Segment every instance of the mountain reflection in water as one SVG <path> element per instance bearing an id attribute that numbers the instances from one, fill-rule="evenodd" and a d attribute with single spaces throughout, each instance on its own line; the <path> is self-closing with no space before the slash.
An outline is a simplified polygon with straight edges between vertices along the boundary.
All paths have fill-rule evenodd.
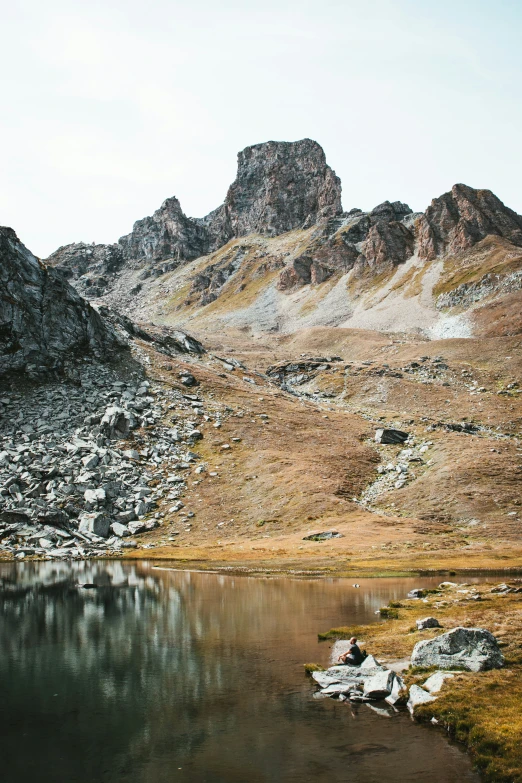
<path id="1" fill-rule="evenodd" d="M 387 579 L 359 580 L 361 587 L 355 591 L 347 580 L 258 579 L 156 569 L 145 563 L 127 565 L 119 562 L 44 563 L 0 564 L 0 675 L 2 687 L 0 714 L 1 779 L 5 783 L 169 783 L 176 781 L 219 783 L 337 781 L 455 783 L 477 780 L 464 753 L 433 729 L 413 724 L 405 712 L 388 719 L 362 705 L 350 706 L 328 699 L 312 699 L 313 687 L 303 673 L 303 661 L 328 662 L 330 647 L 317 642 L 317 632 L 335 625 L 376 621 L 375 610 L 390 600 L 403 597 L 411 587 L 435 584 L 438 580 Z M 96 590 L 76 586 L 86 583 L 97 584 Z"/>

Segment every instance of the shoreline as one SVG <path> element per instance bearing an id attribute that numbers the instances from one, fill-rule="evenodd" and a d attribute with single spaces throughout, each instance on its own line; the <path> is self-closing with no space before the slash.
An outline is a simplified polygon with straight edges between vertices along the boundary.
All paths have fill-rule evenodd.
<path id="1" fill-rule="evenodd" d="M 450 739 L 464 744 L 485 783 L 522 783 L 522 719 L 519 712 L 522 698 L 522 579 L 516 579 L 509 589 L 501 590 L 491 582 L 483 581 L 472 585 L 452 582 L 450 586 L 426 591 L 420 598 L 395 601 L 380 610 L 383 622 L 368 625 L 334 628 L 318 634 L 319 640 L 326 642 L 349 638 L 353 635 L 364 639 L 368 652 L 380 659 L 389 661 L 398 657 L 410 659 L 413 648 L 420 641 L 430 640 L 456 627 L 485 628 L 496 637 L 505 659 L 503 667 L 483 671 L 455 671 L 451 679 L 446 680 L 435 700 L 413 708 L 413 718 L 445 730 Z M 406 687 L 421 686 L 437 668 L 420 668 L 411 666 L 403 674 Z M 431 615 L 441 621 L 441 627 L 419 630 L 415 621 Z"/>

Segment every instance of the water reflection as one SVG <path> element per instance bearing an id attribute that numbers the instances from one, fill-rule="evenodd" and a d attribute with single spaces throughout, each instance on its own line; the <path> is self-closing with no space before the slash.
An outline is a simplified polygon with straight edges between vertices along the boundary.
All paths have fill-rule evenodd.
<path id="1" fill-rule="evenodd" d="M 315 700 L 301 669 L 303 660 L 328 661 L 329 645 L 317 643 L 317 631 L 334 625 L 375 621 L 375 610 L 385 602 L 401 597 L 420 580 L 362 580 L 357 591 L 345 580 L 268 580 L 161 570 L 146 563 L 51 563 L 0 564 L 0 674 L 3 690 L 0 711 L 3 780 L 7 783 L 70 783 L 205 781 L 210 783 L 326 781 L 418 781 L 449 783 L 475 780 L 466 757 L 437 733 L 411 723 L 405 714 L 386 719 L 364 706 L 353 708 L 328 700 Z M 98 589 L 78 588 L 84 583 L 95 583 Z"/>

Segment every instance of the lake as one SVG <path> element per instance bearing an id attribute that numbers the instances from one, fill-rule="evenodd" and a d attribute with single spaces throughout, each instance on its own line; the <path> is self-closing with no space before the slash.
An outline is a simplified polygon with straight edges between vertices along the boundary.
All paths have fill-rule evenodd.
<path id="1" fill-rule="evenodd" d="M 303 662 L 328 663 L 331 643 L 317 641 L 317 633 L 333 626 L 380 622 L 374 611 L 391 600 L 402 599 L 411 588 L 437 585 L 441 578 L 360 579 L 358 590 L 346 579 L 265 579 L 171 570 L 146 563 L 84 562 L 0 563 L 0 680 L 3 689 L 0 704 L 1 780 L 5 783 L 200 783 L 291 783 L 356 781 L 360 783 L 464 783 L 478 780 L 464 751 L 432 727 L 413 723 L 405 710 L 386 718 L 366 706 L 313 698 L 315 688 L 303 670 Z M 98 589 L 76 587 L 93 582 Z"/>

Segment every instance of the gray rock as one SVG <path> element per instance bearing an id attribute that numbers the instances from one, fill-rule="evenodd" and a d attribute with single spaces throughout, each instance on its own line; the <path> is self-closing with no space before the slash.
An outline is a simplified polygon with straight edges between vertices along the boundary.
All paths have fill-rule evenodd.
<path id="1" fill-rule="evenodd" d="M 196 379 L 192 374 L 187 372 L 180 374 L 180 381 L 185 387 L 190 387 L 198 385 L 198 381 Z"/>
<path id="2" fill-rule="evenodd" d="M 114 534 L 120 538 L 130 535 L 129 528 L 119 522 L 115 522 L 110 525 L 110 528 Z"/>
<path id="3" fill-rule="evenodd" d="M 143 516 L 147 513 L 148 509 L 148 504 L 142 500 L 140 500 L 136 505 L 134 510 L 137 517 L 139 518 Z"/>
<path id="4" fill-rule="evenodd" d="M 102 433 L 111 439 L 124 439 L 128 437 L 131 431 L 136 425 L 136 421 L 134 417 L 129 411 L 117 406 L 109 406 L 106 410 L 101 421 L 100 428 Z"/>
<path id="5" fill-rule="evenodd" d="M 437 671 L 428 678 L 423 684 L 423 688 L 432 694 L 439 692 L 445 680 L 453 678 L 455 674 L 451 672 Z"/>
<path id="6" fill-rule="evenodd" d="M 105 323 L 97 312 L 74 290 L 60 273 L 40 263 L 19 240 L 15 232 L 10 228 L 0 227 L 0 323 L 2 327 L 0 339 L 0 375 L 16 372 L 25 372 L 34 377 L 38 377 L 60 367 L 65 359 L 73 354 L 93 353 L 101 358 L 114 356 L 124 345 L 110 326 Z"/>
<path id="7" fill-rule="evenodd" d="M 425 593 L 426 592 L 422 589 L 413 589 L 407 593 L 407 598 L 412 599 L 418 599 L 424 597 Z"/>
<path id="8" fill-rule="evenodd" d="M 403 690 L 404 686 L 404 682 L 402 678 L 395 674 L 392 685 L 392 689 L 389 695 L 385 697 L 385 701 L 392 706 L 396 704 L 401 695 L 401 691 Z"/>
<path id="9" fill-rule="evenodd" d="M 458 627 L 439 636 L 434 639 L 421 641 L 415 645 L 411 659 L 412 666 L 436 666 L 443 669 L 450 667 L 458 667 L 475 672 L 503 667 L 504 659 L 494 636 L 486 629 Z"/>
<path id="10" fill-rule="evenodd" d="M 83 458 L 82 459 L 83 466 L 87 470 L 91 470 L 97 466 L 99 462 L 99 459 L 98 455 L 94 453 L 95 454 L 90 454 Z"/>
<path id="11" fill-rule="evenodd" d="M 420 619 L 416 621 L 417 630 L 422 630 L 430 628 L 440 628 L 441 626 L 439 622 L 436 618 L 432 617 L 425 617 L 427 618 Z"/>
<path id="12" fill-rule="evenodd" d="M 435 697 L 430 694 L 422 688 L 417 685 L 411 685 L 409 692 L 409 698 L 407 704 L 408 709 L 413 716 L 415 708 L 421 704 L 429 703 L 435 701 Z"/>
<path id="13" fill-rule="evenodd" d="M 377 700 L 383 699 L 391 694 L 395 677 L 395 673 L 386 669 L 376 673 L 365 681 L 364 686 L 364 694 L 367 698 Z"/>
<path id="14" fill-rule="evenodd" d="M 83 533 L 90 533 L 103 538 L 108 538 L 110 526 L 110 521 L 108 517 L 102 513 L 91 513 L 89 514 L 85 514 L 80 518 L 79 531 Z"/>
<path id="15" fill-rule="evenodd" d="M 324 688 L 323 688 L 321 692 L 326 695 L 333 696 L 341 694 L 347 694 L 356 689 L 357 687 L 357 682 L 346 681 L 341 683 L 336 683 L 328 685 Z"/>
<path id="16" fill-rule="evenodd" d="M 340 538 L 344 535 L 336 531 L 324 531 L 322 532 L 314 533 L 304 537 L 302 540 L 317 541 L 321 541 L 328 540 L 334 538 Z"/>
<path id="17" fill-rule="evenodd" d="M 143 532 L 147 529 L 146 528 L 143 522 L 139 521 L 130 521 L 127 527 L 131 535 L 137 535 Z M 133 514 L 134 517 L 134 511 Z"/>
<path id="18" fill-rule="evenodd" d="M 374 669 L 378 668 L 382 668 L 373 655 L 368 655 L 365 659 L 361 664 L 360 668 L 363 672 Z"/>

